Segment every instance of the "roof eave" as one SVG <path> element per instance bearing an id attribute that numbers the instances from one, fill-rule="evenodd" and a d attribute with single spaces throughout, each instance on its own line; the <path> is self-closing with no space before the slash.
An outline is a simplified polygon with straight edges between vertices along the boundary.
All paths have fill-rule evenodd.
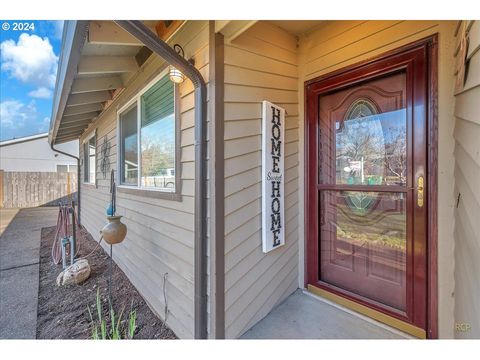
<path id="1" fill-rule="evenodd" d="M 83 20 L 80 21 L 74 20 L 65 21 L 62 40 L 62 45 L 57 73 L 56 83 L 53 102 L 52 113 L 50 123 L 48 142 L 52 144 L 56 144 L 59 125 L 64 111 L 74 78 L 76 74 L 81 53 L 86 37 L 89 25 L 89 21 Z"/>
<path id="2" fill-rule="evenodd" d="M 35 140 L 49 136 L 48 135 L 48 133 L 41 133 L 39 134 L 31 135 L 2 141 L 0 141 L 0 147 L 16 144 Z"/>

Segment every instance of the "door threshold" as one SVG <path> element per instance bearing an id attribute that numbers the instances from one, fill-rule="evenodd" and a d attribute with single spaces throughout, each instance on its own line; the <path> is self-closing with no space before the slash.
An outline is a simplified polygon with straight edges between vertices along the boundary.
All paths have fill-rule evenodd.
<path id="1" fill-rule="evenodd" d="M 339 309 L 392 332 L 410 339 L 426 339 L 426 331 L 380 312 L 337 295 L 316 287 L 309 284 L 303 291 L 305 294 Z"/>

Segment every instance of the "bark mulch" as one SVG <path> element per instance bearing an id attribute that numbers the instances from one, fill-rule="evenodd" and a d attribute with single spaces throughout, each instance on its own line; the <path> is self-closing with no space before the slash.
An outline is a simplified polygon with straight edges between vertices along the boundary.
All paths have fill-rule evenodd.
<path id="1" fill-rule="evenodd" d="M 71 285 L 64 287 L 56 287 L 56 277 L 62 270 L 61 265 L 54 265 L 51 258 L 51 249 L 55 232 L 55 227 L 42 228 L 41 237 L 40 260 L 40 273 L 37 324 L 37 339 L 84 339 L 91 338 L 91 322 L 87 309 L 89 305 L 95 320 L 96 318 L 96 299 L 97 289 L 99 289 L 102 301 L 102 312 L 104 316 L 109 316 L 108 298 L 109 256 L 100 245 L 88 258 L 91 269 L 91 275 L 86 281 L 79 285 Z M 134 336 L 135 339 L 176 339 L 175 335 L 152 311 L 119 267 L 113 262 L 112 275 L 112 290 L 113 307 L 118 315 L 123 308 L 125 310 L 122 320 L 126 319 L 131 308 L 135 309 L 137 314 L 137 329 Z M 97 244 L 86 230 L 82 229 L 77 231 L 77 242 L 80 246 L 77 257 L 82 257 L 94 250 Z"/>

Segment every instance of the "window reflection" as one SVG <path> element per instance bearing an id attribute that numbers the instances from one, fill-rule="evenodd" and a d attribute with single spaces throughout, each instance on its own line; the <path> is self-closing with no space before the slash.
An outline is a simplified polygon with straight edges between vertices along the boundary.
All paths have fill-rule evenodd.
<path id="1" fill-rule="evenodd" d="M 406 257 L 407 232 L 406 225 L 406 198 L 404 193 L 390 193 L 339 191 L 322 191 L 320 202 L 320 219 L 321 255 L 322 259 L 320 272 L 321 280 L 343 288 L 387 305 L 399 310 L 405 311 Z"/>
<path id="2" fill-rule="evenodd" d="M 96 176 L 96 136 L 94 135 L 88 140 L 83 144 L 83 150 L 84 152 L 83 157 L 84 163 L 83 167 L 84 173 L 84 182 L 86 183 L 95 184 Z"/>
<path id="3" fill-rule="evenodd" d="M 406 185 L 406 161 L 407 157 L 406 148 L 406 109 L 401 109 L 380 114 L 375 114 L 336 122 L 336 184 L 367 185 Z"/>
<path id="4" fill-rule="evenodd" d="M 137 107 L 135 106 L 121 116 L 120 120 L 121 138 L 121 164 L 123 168 L 121 175 L 121 184 L 137 185 L 138 170 L 137 131 Z"/>
<path id="5" fill-rule="evenodd" d="M 90 139 L 88 143 L 89 155 L 89 183 L 95 183 L 96 177 L 96 138 L 95 136 L 91 138 Z"/>
<path id="6" fill-rule="evenodd" d="M 175 106 L 175 88 L 168 76 L 164 76 L 140 96 L 136 98 L 136 104 L 120 115 L 121 149 L 121 165 L 122 169 L 121 178 L 122 184 L 133 185 L 142 188 L 152 188 L 167 192 L 175 192 L 176 188 L 175 180 L 176 172 L 176 129 Z"/>
<path id="7" fill-rule="evenodd" d="M 141 134 L 141 147 L 142 169 L 141 185 L 145 187 L 154 187 L 175 190 L 175 126 L 174 113 L 164 118 L 160 118 L 142 125 Z"/>

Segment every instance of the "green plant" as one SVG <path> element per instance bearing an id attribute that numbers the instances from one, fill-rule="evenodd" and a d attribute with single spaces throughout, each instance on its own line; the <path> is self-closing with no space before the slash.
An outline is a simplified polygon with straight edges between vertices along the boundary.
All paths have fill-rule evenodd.
<path id="1" fill-rule="evenodd" d="M 91 338 L 97 340 L 105 340 L 109 339 L 114 340 L 122 339 L 122 334 L 124 339 L 133 339 L 136 328 L 136 310 L 132 309 L 129 314 L 129 317 L 127 323 L 122 323 L 123 309 L 117 319 L 113 305 L 109 304 L 110 321 L 106 322 L 108 317 L 104 317 L 102 313 L 102 308 L 99 290 L 97 288 L 96 305 L 98 319 L 94 320 L 90 309 L 87 305 L 87 308 L 90 318 L 92 330 L 91 331 Z"/>

